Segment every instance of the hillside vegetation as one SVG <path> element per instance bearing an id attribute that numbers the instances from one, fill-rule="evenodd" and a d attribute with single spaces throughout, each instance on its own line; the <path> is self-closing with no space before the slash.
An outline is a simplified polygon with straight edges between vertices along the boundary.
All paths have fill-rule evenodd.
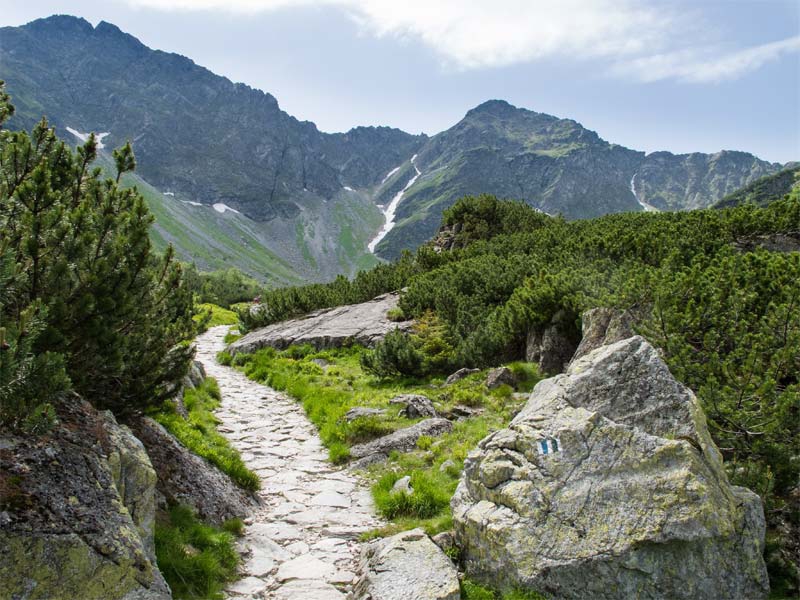
<path id="1" fill-rule="evenodd" d="M 607 216 L 588 221 L 569 222 L 537 212 L 521 203 L 504 202 L 489 196 L 463 198 L 444 214 L 444 229 L 438 239 L 391 265 L 382 265 L 349 281 L 341 278 L 329 284 L 280 289 L 265 293 L 263 311 L 239 315 L 249 329 L 327 306 L 365 301 L 382 292 L 405 288 L 400 304 L 404 317 L 422 319 L 414 333 L 389 335 L 374 351 L 360 354 L 360 366 L 369 373 L 352 373 L 346 379 L 374 376 L 387 382 L 440 376 L 462 366 L 484 367 L 523 358 L 527 334 L 557 321 L 579 338 L 580 314 L 591 307 L 606 306 L 629 310 L 639 331 L 663 351 L 673 373 L 696 392 L 707 414 L 711 431 L 724 455 L 732 482 L 754 489 L 765 501 L 770 530 L 770 566 L 776 590 L 792 578 L 797 559 L 789 541 L 797 525 L 797 508 L 791 501 L 800 471 L 795 449 L 800 445 L 800 309 L 800 253 L 762 250 L 741 252 L 742 243 L 800 229 L 800 193 L 795 189 L 790 196 L 764 208 L 748 205 L 722 210 L 702 210 L 684 213 L 634 213 Z M 255 377 L 276 383 L 281 369 L 258 362 L 246 366 Z M 312 419 L 319 407 L 314 394 L 318 389 L 293 391 L 299 381 L 285 388 L 304 399 Z"/>
<path id="2" fill-rule="evenodd" d="M 738 190 L 722 198 L 714 207 L 719 208 L 726 208 L 748 203 L 764 207 L 771 202 L 782 198 L 799 185 L 800 166 L 794 166 L 773 174 L 762 177 Z"/>

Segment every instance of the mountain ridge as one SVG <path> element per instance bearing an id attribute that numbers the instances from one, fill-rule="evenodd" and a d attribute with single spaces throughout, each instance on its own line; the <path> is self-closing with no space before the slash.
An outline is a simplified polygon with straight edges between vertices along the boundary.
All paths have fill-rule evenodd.
<path id="1" fill-rule="evenodd" d="M 102 20 L 95 28 L 85 19 L 63 15 L 36 20 L 24 26 L 0 28 L 0 66 L 18 110 L 10 126 L 28 128 L 45 113 L 60 130 L 110 132 L 105 143 L 112 147 L 133 140 L 142 179 L 177 200 L 209 206 L 220 203 L 233 208 L 265 230 L 278 230 L 275 249 L 282 245 L 298 271 L 317 281 L 352 272 L 369 262 L 368 242 L 375 237 L 394 200 L 394 226 L 375 248 L 378 255 L 389 259 L 424 242 L 436 232 L 442 211 L 464 195 L 483 193 L 523 200 L 542 211 L 574 219 L 642 209 L 678 210 L 707 206 L 758 177 L 777 171 L 781 167 L 745 153 L 688 154 L 646 153 L 608 142 L 576 121 L 513 106 L 503 99 L 490 99 L 469 110 L 456 125 L 434 135 L 412 135 L 396 128 L 357 126 L 340 133 L 322 133 L 312 121 L 301 121 L 282 110 L 274 95 L 218 75 L 182 55 L 151 49 L 118 27 Z M 339 224 L 332 214 L 350 215 Z M 349 246 L 345 257 L 340 253 L 342 242 Z"/>

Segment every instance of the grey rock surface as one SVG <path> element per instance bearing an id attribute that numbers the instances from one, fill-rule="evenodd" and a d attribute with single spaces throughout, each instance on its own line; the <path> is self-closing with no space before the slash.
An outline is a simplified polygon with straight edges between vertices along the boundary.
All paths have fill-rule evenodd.
<path id="1" fill-rule="evenodd" d="M 414 449 L 418 440 L 422 435 L 436 437 L 452 430 L 452 423 L 446 419 L 440 418 L 429 418 L 412 425 L 366 443 L 351 447 L 350 453 L 353 458 L 361 458 L 374 455 L 387 455 L 393 451 L 407 452 Z"/>
<path id="2" fill-rule="evenodd" d="M 425 396 L 417 394 L 402 394 L 391 399 L 388 403 L 402 406 L 401 414 L 407 418 L 438 417 L 437 412 L 431 400 Z"/>
<path id="3" fill-rule="evenodd" d="M 422 529 L 413 529 L 372 543 L 364 548 L 359 569 L 359 578 L 350 597 L 353 600 L 460 600 L 460 591 L 456 568 L 451 561 L 437 545 L 432 542 Z"/>
<path id="4" fill-rule="evenodd" d="M 407 476 L 402 477 L 395 482 L 391 490 L 391 493 L 400 493 L 409 495 L 413 494 L 414 491 L 410 484 L 410 475 L 405 475 Z"/>
<path id="5" fill-rule="evenodd" d="M 481 580 L 535 589 L 554 598 L 577 599 L 655 598 L 670 599 L 763 599 L 770 589 L 762 556 L 765 526 L 761 500 L 752 492 L 730 485 L 694 394 L 674 379 L 654 348 L 639 336 L 601 347 L 574 362 L 565 374 L 538 383 L 525 407 L 507 428 L 488 435 L 466 459 L 465 469 L 452 502 L 455 534 L 468 574 Z"/>
<path id="6" fill-rule="evenodd" d="M 308 343 L 318 349 L 332 348 L 355 342 L 371 347 L 394 329 L 409 330 L 412 326 L 412 322 L 392 322 L 387 317 L 387 312 L 398 305 L 399 294 L 385 294 L 365 303 L 337 307 L 314 312 L 301 318 L 284 321 L 250 332 L 229 346 L 228 351 L 233 355 L 240 352 L 249 353 L 265 347 L 284 349 L 291 345 Z"/>
<path id="7" fill-rule="evenodd" d="M 447 377 L 444 385 L 450 385 L 456 382 L 461 380 L 470 375 L 476 373 L 480 371 L 479 369 L 461 368 Z"/>
<path id="8" fill-rule="evenodd" d="M 573 361 L 604 345 L 608 345 L 634 336 L 634 319 L 631 312 L 605 307 L 591 309 L 584 312 L 581 317 L 582 338 L 571 360 Z"/>
<path id="9" fill-rule="evenodd" d="M 113 418 L 102 417 L 87 403 L 75 396 L 56 408 L 60 423 L 45 435 L 18 437 L 0 431 L 0 480 L 3 498 L 2 526 L 0 534 L 0 598 L 56 600 L 80 598 L 87 600 L 167 600 L 172 596 L 152 557 L 152 539 L 154 476 L 147 457 L 126 429 L 117 425 Z"/>
<path id="10" fill-rule="evenodd" d="M 385 413 L 383 410 L 374 408 L 358 406 L 350 409 L 344 414 L 344 420 L 348 423 L 360 418 L 375 417 L 381 416 Z"/>
<path id="11" fill-rule="evenodd" d="M 131 423 L 131 427 L 137 437 L 144 445 L 158 476 L 157 490 L 170 502 L 185 504 L 195 509 L 201 517 L 219 525 L 230 518 L 246 516 L 253 508 L 256 503 L 255 499 L 235 485 L 228 476 L 211 464 L 188 450 L 158 423 L 147 416 Z"/>
<path id="12" fill-rule="evenodd" d="M 552 319 L 550 323 L 543 327 L 534 327 L 529 331 L 526 341 L 526 349 L 525 358 L 527 362 L 536 362 L 544 373 L 558 373 L 563 372 L 573 356 L 580 341 L 580 336 L 574 324 L 563 311 L 559 311 Z"/>
<path id="13" fill-rule="evenodd" d="M 108 437 L 108 449 L 107 462 L 114 478 L 115 485 L 122 500 L 139 532 L 139 536 L 152 563 L 155 564 L 154 528 L 156 507 L 155 498 L 157 479 L 156 473 L 141 441 L 135 437 L 127 426 L 119 425 L 110 410 L 99 413 Z"/>
<path id="14" fill-rule="evenodd" d="M 516 378 L 511 370 L 507 367 L 499 367 L 490 370 L 486 379 L 485 384 L 488 389 L 494 389 L 503 385 L 508 385 L 512 387 L 516 386 Z"/>

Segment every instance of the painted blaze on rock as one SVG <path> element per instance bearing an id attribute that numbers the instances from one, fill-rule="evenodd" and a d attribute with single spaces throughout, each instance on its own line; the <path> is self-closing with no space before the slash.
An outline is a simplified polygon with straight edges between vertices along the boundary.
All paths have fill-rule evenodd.
<path id="1" fill-rule="evenodd" d="M 488 435 L 469 456 L 452 504 L 456 538 L 469 575 L 496 584 L 534 588 L 555 598 L 627 598 L 758 599 L 768 595 L 768 579 L 763 561 L 764 519 L 760 498 L 748 490 L 729 485 L 719 452 L 710 438 L 703 414 L 693 393 L 673 378 L 653 347 L 638 336 L 599 348 L 574 362 L 565 374 L 539 382 L 526 406 L 508 428 Z"/>

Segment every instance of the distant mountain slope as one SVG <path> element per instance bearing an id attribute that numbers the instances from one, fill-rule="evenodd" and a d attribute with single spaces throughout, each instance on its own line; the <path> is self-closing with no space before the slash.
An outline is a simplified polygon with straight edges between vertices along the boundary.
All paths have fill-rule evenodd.
<path id="1" fill-rule="evenodd" d="M 714 208 L 725 208 L 750 203 L 763 207 L 774 201 L 782 198 L 795 187 L 800 186 L 800 165 L 795 165 L 787 168 L 777 173 L 760 178 L 738 190 L 726 196 L 716 204 Z"/>
<path id="2" fill-rule="evenodd" d="M 92 131 L 109 133 L 102 141 L 110 148 L 132 139 L 139 163 L 138 176 L 154 187 L 166 210 L 158 223 L 164 239 L 184 241 L 177 247 L 183 258 L 200 260 L 202 246 L 208 244 L 208 265 L 224 259 L 249 271 L 279 263 L 249 260 L 235 252 L 217 252 L 217 234 L 227 247 L 239 240 L 247 249 L 260 245 L 300 279 L 323 280 L 375 263 L 367 244 L 382 258 L 391 258 L 430 239 L 438 227 L 442 211 L 462 195 L 486 193 L 523 200 L 543 211 L 573 219 L 634 210 L 680 210 L 709 206 L 738 188 L 782 168 L 742 152 L 678 155 L 662 152 L 647 154 L 607 142 L 577 122 L 519 108 L 495 99 L 470 110 L 458 124 L 430 138 L 384 127 L 357 127 L 346 133 L 328 134 L 283 112 L 273 96 L 216 75 L 181 56 L 153 50 L 106 22 L 93 26 L 77 17 L 54 16 L 19 27 L 0 28 L 0 77 L 4 78 L 18 110 L 10 126 L 28 128 L 45 113 L 63 136 Z M 283 280 L 287 274 L 262 273 L 260 279 Z M 215 203 L 239 212 L 213 213 Z M 392 220 L 381 229 L 383 218 Z"/>
<path id="3" fill-rule="evenodd" d="M 716 154 L 674 155 L 668 152 L 644 153 L 607 142 L 575 121 L 517 108 L 503 101 L 493 100 L 476 107 L 453 127 L 431 138 L 419 151 L 416 163 L 422 174 L 405 193 L 397 212 L 397 225 L 377 247 L 382 256 L 396 257 L 402 249 L 419 245 L 435 233 L 443 209 L 465 194 L 488 193 L 503 197 L 521 199 L 544 212 L 563 215 L 571 219 L 592 217 L 615 212 L 646 210 L 682 210 L 709 206 L 726 194 L 759 177 L 777 171 L 781 165 L 765 162 L 748 153 L 724 151 Z"/>
<path id="4" fill-rule="evenodd" d="M 377 184 L 389 169 L 412 153 L 426 139 L 389 128 L 358 128 L 343 134 L 321 134 L 313 123 L 301 122 L 281 111 L 273 96 L 224 79 L 178 55 L 153 50 L 104 21 L 95 28 L 83 19 L 58 15 L 19 27 L 0 28 L 0 70 L 18 110 L 10 126 L 28 128 L 45 113 L 62 136 L 69 138 L 67 130 L 109 132 L 103 143 L 113 147 L 132 139 L 138 160 L 138 174 L 161 191 L 173 193 L 178 200 L 230 206 L 255 223 L 248 225 L 263 238 L 277 238 L 284 243 L 276 250 L 304 277 L 323 280 L 370 264 L 366 244 L 380 225 L 380 213 L 367 195 L 349 190 Z M 358 246 L 352 256 L 342 257 L 340 234 Z M 356 224 L 351 232 L 338 231 L 350 221 Z"/>

